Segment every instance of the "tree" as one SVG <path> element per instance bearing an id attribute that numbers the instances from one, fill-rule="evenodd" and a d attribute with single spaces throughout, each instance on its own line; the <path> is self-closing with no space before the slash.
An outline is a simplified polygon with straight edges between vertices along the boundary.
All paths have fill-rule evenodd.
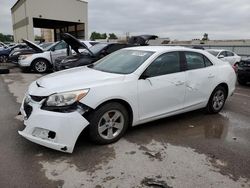
<path id="1" fill-rule="evenodd" d="M 99 39 L 101 38 L 101 34 L 96 32 L 92 32 L 90 39 L 94 41 L 94 40 Z"/>
<path id="2" fill-rule="evenodd" d="M 0 34 L 0 41 L 5 42 L 13 42 L 13 35 L 5 35 L 1 33 Z"/>
<path id="3" fill-rule="evenodd" d="M 118 39 L 118 38 L 114 33 L 110 33 L 109 35 L 109 39 Z"/>
<path id="4" fill-rule="evenodd" d="M 94 32 L 91 33 L 90 39 L 94 41 L 94 40 L 99 39 L 107 39 L 107 34 L 105 33 L 99 33 L 94 31 Z"/>

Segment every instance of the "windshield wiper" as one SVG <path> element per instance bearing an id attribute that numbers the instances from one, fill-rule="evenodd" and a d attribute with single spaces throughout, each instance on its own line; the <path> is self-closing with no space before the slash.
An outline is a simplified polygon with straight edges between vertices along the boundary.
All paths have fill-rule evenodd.
<path id="1" fill-rule="evenodd" d="M 91 64 L 86 67 L 90 68 L 93 68 L 94 66 L 94 64 Z"/>

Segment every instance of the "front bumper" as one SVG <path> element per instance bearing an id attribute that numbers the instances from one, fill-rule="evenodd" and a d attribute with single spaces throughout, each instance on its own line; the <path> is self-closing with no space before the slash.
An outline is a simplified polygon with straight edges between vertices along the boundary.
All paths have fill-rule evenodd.
<path id="1" fill-rule="evenodd" d="M 18 65 L 21 67 L 25 67 L 23 68 L 27 67 L 30 67 L 31 65 L 31 59 L 30 61 L 27 57 L 26 59 L 20 60 L 19 58 L 18 63 Z"/>
<path id="2" fill-rule="evenodd" d="M 53 149 L 64 152 L 72 153 L 76 142 L 81 132 L 88 126 L 89 122 L 77 111 L 69 113 L 63 113 L 47 111 L 41 109 L 42 103 L 35 102 L 30 99 L 28 103 L 24 100 L 20 109 L 21 113 L 24 117 L 24 123 L 26 127 L 23 131 L 18 132 L 20 135 L 33 142 L 44 146 Z M 25 105 L 29 107 L 28 114 Z"/>

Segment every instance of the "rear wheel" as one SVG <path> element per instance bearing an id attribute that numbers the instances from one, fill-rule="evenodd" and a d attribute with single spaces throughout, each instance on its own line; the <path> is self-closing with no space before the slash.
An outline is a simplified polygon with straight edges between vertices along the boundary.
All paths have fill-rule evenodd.
<path id="1" fill-rule="evenodd" d="M 226 99 L 226 89 L 223 87 L 222 86 L 218 86 L 218 88 L 217 86 L 210 97 L 209 101 L 207 105 L 207 109 L 206 107 L 208 113 L 214 114 L 215 113 L 219 113 L 221 111 L 224 106 Z"/>
<path id="2" fill-rule="evenodd" d="M 98 144 L 107 144 L 115 142 L 121 138 L 123 136 L 127 129 L 129 122 L 129 118 L 128 113 L 125 107 L 119 103 L 115 102 L 111 102 L 104 105 L 99 108 L 94 112 L 91 114 L 90 118 L 89 135 L 92 141 L 93 141 Z"/>
<path id="3" fill-rule="evenodd" d="M 49 67 L 49 65 L 47 61 L 43 59 L 37 59 L 39 60 L 35 60 L 33 63 L 33 66 L 32 67 L 35 72 L 40 73 L 44 73 L 48 71 Z"/>

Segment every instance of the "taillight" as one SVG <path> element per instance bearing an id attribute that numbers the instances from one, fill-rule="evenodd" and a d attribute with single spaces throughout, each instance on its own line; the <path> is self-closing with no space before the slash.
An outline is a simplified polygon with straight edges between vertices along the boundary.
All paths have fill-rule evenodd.
<path id="1" fill-rule="evenodd" d="M 232 66 L 235 72 L 237 73 L 238 69 L 238 64 L 236 64 Z"/>

